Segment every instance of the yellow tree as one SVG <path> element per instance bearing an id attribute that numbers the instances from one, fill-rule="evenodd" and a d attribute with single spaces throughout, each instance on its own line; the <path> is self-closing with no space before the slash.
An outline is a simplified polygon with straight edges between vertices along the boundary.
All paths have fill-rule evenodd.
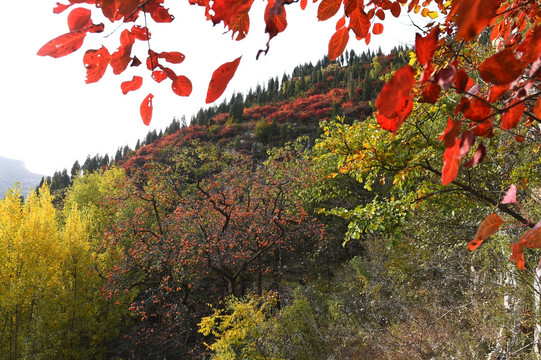
<path id="1" fill-rule="evenodd" d="M 62 250 L 58 237 L 58 227 L 55 218 L 56 212 L 52 204 L 52 198 L 47 188 L 43 188 L 39 196 L 32 193 L 24 204 L 21 199 L 20 189 L 11 190 L 0 204 L 0 305 L 2 312 L 3 325 L 0 337 L 0 353 L 2 358 L 18 359 L 28 337 L 29 324 L 40 315 L 36 311 L 60 285 L 60 263 L 58 259 L 62 258 Z"/>

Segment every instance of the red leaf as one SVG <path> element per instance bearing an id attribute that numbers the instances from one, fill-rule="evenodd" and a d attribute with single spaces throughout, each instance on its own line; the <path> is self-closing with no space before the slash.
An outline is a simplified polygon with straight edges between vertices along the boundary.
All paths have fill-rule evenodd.
<path id="1" fill-rule="evenodd" d="M 74 52 L 80 48 L 83 44 L 86 33 L 85 29 L 80 29 L 60 36 L 50 41 L 42 47 L 40 49 L 36 55 L 43 56 L 50 56 L 54 58 L 62 57 L 70 54 Z"/>
<path id="2" fill-rule="evenodd" d="M 72 10 L 68 16 L 68 26 L 71 32 L 77 30 L 82 29 L 91 25 L 92 21 L 91 20 L 91 11 L 85 8 L 77 8 Z"/>
<path id="3" fill-rule="evenodd" d="M 438 140 L 443 140 L 443 142 L 446 148 L 448 148 L 454 146 L 457 137 L 460 130 L 460 127 L 462 123 L 458 120 L 457 121 L 453 121 L 451 117 L 450 119 L 449 117 L 447 126 L 444 132 L 439 138 Z"/>
<path id="4" fill-rule="evenodd" d="M 525 110 L 525 105 L 523 101 L 518 100 L 514 100 L 510 105 L 508 109 L 503 114 L 501 118 L 501 127 L 503 130 L 507 130 L 515 128 L 521 119 L 523 114 Z"/>
<path id="5" fill-rule="evenodd" d="M 534 62 L 538 59 L 541 54 L 541 26 L 537 26 L 536 28 L 529 30 L 523 42 L 518 46 L 517 51 L 522 53 L 521 61 L 528 63 Z"/>
<path id="6" fill-rule="evenodd" d="M 159 64 L 159 68 L 163 70 L 167 77 L 173 81 L 175 81 L 177 78 L 177 76 L 173 70 L 169 68 L 164 67 L 160 65 Z"/>
<path id="7" fill-rule="evenodd" d="M 523 251 L 524 245 L 525 244 L 519 243 L 521 242 L 510 245 L 512 249 L 512 254 L 510 258 L 510 261 L 516 262 L 517 266 L 518 269 L 523 270 L 525 269 L 525 264 Z"/>
<path id="8" fill-rule="evenodd" d="M 148 126 L 150 124 L 152 117 L 152 113 L 153 109 L 152 100 L 154 96 L 153 96 L 150 92 L 149 95 L 145 98 L 141 104 L 140 109 L 140 113 L 144 124 Z"/>
<path id="9" fill-rule="evenodd" d="M 168 9 L 166 9 L 162 6 L 158 6 L 154 11 L 150 12 L 151 17 L 155 22 L 160 23 L 168 23 L 173 22 L 174 18 L 168 11 Z"/>
<path id="10" fill-rule="evenodd" d="M 361 39 L 366 37 L 369 33 L 370 27 L 370 21 L 367 15 L 363 11 L 362 13 L 357 7 L 350 16 L 350 20 L 349 29 L 353 30 L 357 37 Z"/>
<path id="11" fill-rule="evenodd" d="M 66 10 L 68 8 L 72 6 L 73 4 L 71 3 L 67 5 L 62 4 L 57 2 L 55 8 L 53 9 L 53 13 L 55 14 L 59 14 Z"/>
<path id="12" fill-rule="evenodd" d="M 461 138 L 460 151 L 460 156 L 462 157 L 468 153 L 472 146 L 475 142 L 475 136 L 472 132 L 468 131 L 467 131 L 462 134 Z"/>
<path id="13" fill-rule="evenodd" d="M 531 229 L 524 234 L 519 241 L 525 244 L 525 247 L 532 248 L 541 248 L 541 227 L 536 227 L 538 228 L 533 227 L 535 228 Z"/>
<path id="14" fill-rule="evenodd" d="M 178 52 L 163 52 L 156 55 L 158 56 L 156 57 L 165 59 L 168 62 L 176 64 L 182 63 L 184 61 L 185 57 L 182 53 Z"/>
<path id="15" fill-rule="evenodd" d="M 509 89 L 509 84 L 504 84 L 506 85 L 495 85 L 490 88 L 489 95 L 489 103 L 493 103 L 497 100 Z"/>
<path id="16" fill-rule="evenodd" d="M 503 221 L 500 216 L 495 213 L 491 213 L 483 220 L 477 232 L 476 236 L 468 245 L 468 250 L 473 251 L 481 245 L 483 241 L 499 230 L 499 229 L 503 223 Z"/>
<path id="17" fill-rule="evenodd" d="M 139 4 L 141 0 L 116 0 L 116 2 L 118 9 L 118 13 L 127 18 L 128 17 L 132 16 L 138 9 Z"/>
<path id="18" fill-rule="evenodd" d="M 305 9 L 307 5 L 307 0 L 301 0 L 300 3 L 301 9 L 304 10 L 305 10 Z"/>
<path id="19" fill-rule="evenodd" d="M 232 17 L 229 23 L 229 28 L 232 32 L 232 37 L 237 41 L 241 40 L 245 38 L 249 30 L 250 24 L 249 11 L 249 7 L 241 12 Z"/>
<path id="20" fill-rule="evenodd" d="M 375 23 L 373 26 L 372 32 L 374 35 L 378 35 L 382 33 L 384 28 L 382 23 Z"/>
<path id="21" fill-rule="evenodd" d="M 440 95 L 441 91 L 441 87 L 434 83 L 430 82 L 425 88 L 422 93 L 422 97 L 419 101 L 423 103 L 427 103 L 434 104 L 436 103 Z"/>
<path id="22" fill-rule="evenodd" d="M 480 142 L 476 150 L 472 159 L 466 163 L 464 165 L 465 168 L 470 168 L 477 165 L 483 161 L 486 155 L 486 149 L 482 142 Z"/>
<path id="23" fill-rule="evenodd" d="M 468 41 L 472 39 L 480 33 L 490 22 L 495 15 L 497 10 L 503 0 L 457 0 L 452 3 L 453 5 L 452 12 L 449 16 L 451 19 L 451 15 L 456 13 L 455 22 L 458 28 L 456 37 Z"/>
<path id="24" fill-rule="evenodd" d="M 455 87 L 458 93 L 462 93 L 466 91 L 466 88 L 468 84 L 469 78 L 467 74 L 463 69 L 458 69 L 455 76 L 454 83 Z"/>
<path id="25" fill-rule="evenodd" d="M 385 14 L 383 10 L 383 8 L 382 10 L 381 8 L 376 11 L 376 16 L 382 21 L 386 20 L 385 19 Z"/>
<path id="26" fill-rule="evenodd" d="M 83 58 L 83 62 L 86 69 L 86 84 L 93 83 L 99 81 L 104 74 L 107 68 L 110 59 L 110 55 L 107 49 L 103 45 L 100 49 L 96 50 L 87 50 Z"/>
<path id="27" fill-rule="evenodd" d="M 460 148 L 461 140 L 456 138 L 454 146 L 446 148 L 446 149 L 443 155 L 442 181 L 442 185 L 446 185 L 450 183 L 455 180 L 458 174 L 460 159 L 461 161 Z"/>
<path id="28" fill-rule="evenodd" d="M 456 72 L 456 67 L 451 65 L 437 72 L 435 76 L 435 80 L 438 85 L 444 90 L 446 90 L 450 87 L 454 80 Z"/>
<path id="29" fill-rule="evenodd" d="M 207 93 L 206 102 L 207 104 L 213 102 L 221 96 L 225 90 L 228 84 L 233 77 L 237 69 L 241 59 L 241 56 L 234 61 L 225 63 L 215 70 L 210 81 Z"/>
<path id="30" fill-rule="evenodd" d="M 383 87 L 375 103 L 378 113 L 378 122 L 382 128 L 393 132 L 397 131 L 403 121 L 409 114 L 412 108 L 412 100 L 410 94 L 414 84 L 414 72 L 411 66 L 408 65 L 398 70 L 388 82 Z"/>
<path id="31" fill-rule="evenodd" d="M 113 73 L 117 75 L 123 72 L 127 67 L 131 60 L 131 50 L 135 40 L 134 35 L 130 31 L 126 29 L 121 33 L 120 40 L 121 44 L 119 48 L 111 55 L 110 64 L 113 69 Z"/>
<path id="32" fill-rule="evenodd" d="M 399 113 L 396 117 L 392 118 L 388 118 L 381 114 L 377 113 L 377 121 L 381 128 L 394 133 L 399 129 L 404 120 L 408 117 L 411 112 L 413 108 L 413 102 L 411 98 L 407 100 L 404 108 L 403 108 L 401 113 Z"/>
<path id="33" fill-rule="evenodd" d="M 188 96 L 191 94 L 192 90 L 192 84 L 190 80 L 185 76 L 180 75 L 182 76 L 175 77 L 177 78 L 172 82 L 172 89 L 174 93 L 180 96 Z"/>
<path id="34" fill-rule="evenodd" d="M 516 192 L 517 190 L 516 185 L 512 184 L 508 190 L 501 203 L 503 204 L 512 203 L 516 203 Z"/>
<path id="35" fill-rule="evenodd" d="M 141 65 L 141 61 L 135 56 L 134 56 L 131 63 L 130 62 L 130 67 L 137 67 Z"/>
<path id="36" fill-rule="evenodd" d="M 337 22 L 335 29 L 338 30 L 344 27 L 345 25 L 345 16 L 344 16 L 340 18 Z"/>
<path id="37" fill-rule="evenodd" d="M 337 13 L 340 8 L 342 4 L 342 0 L 322 0 L 319 5 L 318 10 L 317 16 L 319 21 L 324 21 L 332 17 Z"/>
<path id="38" fill-rule="evenodd" d="M 340 30 L 336 31 L 331 38 L 328 47 L 328 56 L 330 61 L 332 61 L 339 57 L 344 51 L 346 47 L 349 40 L 349 30 L 346 28 L 341 28 Z"/>
<path id="39" fill-rule="evenodd" d="M 147 28 L 142 26 L 134 25 L 130 31 L 134 36 L 137 40 L 146 41 L 150 39 L 151 35 Z"/>
<path id="40" fill-rule="evenodd" d="M 253 2 L 253 0 L 215 0 L 213 3 L 212 8 L 214 15 L 210 18 L 215 25 L 222 21 L 224 22 L 224 26 L 228 27 L 233 18 L 238 14 L 250 9 Z"/>
<path id="41" fill-rule="evenodd" d="M 416 34 L 415 43 L 415 47 L 419 64 L 424 66 L 430 62 L 433 54 L 436 48 L 440 31 L 438 26 L 435 26 L 427 36 L 423 37 L 419 34 Z"/>
<path id="42" fill-rule="evenodd" d="M 399 17 L 401 13 L 401 7 L 399 3 L 397 2 L 393 2 L 390 9 L 392 15 L 395 17 Z"/>
<path id="43" fill-rule="evenodd" d="M 512 254 L 510 260 L 516 262 L 517 266 L 520 270 L 524 270 L 525 268 L 523 251 L 524 247 L 535 248 L 541 248 L 541 227 L 535 227 L 529 230 L 525 233 L 523 235 L 517 243 L 511 245 L 512 250 Z"/>
<path id="44" fill-rule="evenodd" d="M 492 118 L 476 123 L 472 123 L 470 129 L 473 134 L 478 137 L 484 137 L 489 138 L 493 137 L 494 133 L 493 131 L 494 129 Z"/>
<path id="45" fill-rule="evenodd" d="M 515 58 L 514 52 L 512 48 L 507 48 L 485 60 L 479 67 L 479 73 L 482 79 L 497 85 L 502 85 L 510 83 L 523 73 L 524 65 Z"/>
<path id="46" fill-rule="evenodd" d="M 266 25 L 265 32 L 269 34 L 269 41 L 275 36 L 279 33 L 284 31 L 287 27 L 287 23 L 286 12 L 282 2 L 274 0 L 269 0 L 266 7 L 264 15 L 265 23 Z"/>
<path id="47" fill-rule="evenodd" d="M 165 72 L 161 70 L 156 70 L 152 72 L 152 76 L 155 81 L 159 83 L 160 83 L 167 78 L 167 76 Z"/>
<path id="48" fill-rule="evenodd" d="M 491 109 L 489 105 L 479 99 L 475 98 L 469 102 L 469 106 L 464 107 L 461 111 L 466 118 L 475 121 L 483 121 L 487 119 L 491 113 Z"/>
<path id="49" fill-rule="evenodd" d="M 131 91 L 134 91 L 139 89 L 142 85 L 142 81 L 143 81 L 142 77 L 138 76 L 134 76 L 132 80 L 130 81 L 126 81 L 121 83 L 121 88 L 122 92 L 124 95 Z"/>

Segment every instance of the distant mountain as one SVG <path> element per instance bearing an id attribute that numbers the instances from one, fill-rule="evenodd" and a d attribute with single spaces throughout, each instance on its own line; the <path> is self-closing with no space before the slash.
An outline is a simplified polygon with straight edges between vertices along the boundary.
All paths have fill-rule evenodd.
<path id="1" fill-rule="evenodd" d="M 7 190 L 13 187 L 15 183 L 19 183 L 24 197 L 29 193 L 29 188 L 36 188 L 38 185 L 43 175 L 35 174 L 26 169 L 23 161 L 7 158 L 0 156 L 0 198 L 3 198 Z"/>

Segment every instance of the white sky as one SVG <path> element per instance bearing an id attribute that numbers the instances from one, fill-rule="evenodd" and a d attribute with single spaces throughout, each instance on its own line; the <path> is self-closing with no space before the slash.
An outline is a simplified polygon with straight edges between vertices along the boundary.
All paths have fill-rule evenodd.
<path id="1" fill-rule="evenodd" d="M 251 27 L 247 38 L 239 42 L 231 41 L 231 34 L 225 34 L 222 23 L 213 27 L 211 22 L 205 21 L 203 7 L 188 6 L 188 1 L 166 1 L 165 5 L 176 18 L 171 24 L 155 24 L 149 19 L 149 28 L 152 34 L 151 44 L 154 51 L 179 51 L 186 55 L 185 62 L 170 67 L 179 75 L 186 75 L 194 83 L 191 97 L 181 98 L 172 92 L 169 79 L 157 84 L 151 78 L 144 64 L 137 68 L 129 68 L 121 75 L 115 77 L 110 68 L 97 84 L 84 84 L 86 72 L 81 61 L 87 48 L 97 49 L 104 43 L 112 53 L 118 46 L 121 27 L 105 39 L 114 29 L 105 20 L 105 32 L 101 34 L 88 34 L 81 50 L 62 58 L 40 57 L 36 55 L 40 47 L 48 41 L 68 31 L 66 19 L 70 9 L 59 15 L 51 13 L 57 0 L 27 0 L 23 2 L 10 1 L 3 4 L 0 19 L 4 32 L 0 65 L 0 155 L 24 161 L 28 169 L 36 173 L 50 175 L 57 170 L 70 169 L 76 159 L 82 164 L 87 156 L 97 154 L 114 156 L 117 148 L 127 144 L 132 147 L 152 129 L 165 129 L 175 117 L 186 116 L 187 120 L 203 106 L 209 81 L 213 71 L 223 63 L 243 55 L 240 65 L 226 92 L 217 102 L 237 91 L 244 92 L 258 84 L 266 84 L 269 78 L 291 72 L 295 66 L 308 62 L 316 63 L 325 53 L 339 16 L 324 22 L 318 22 L 316 15 L 318 3 L 309 3 L 304 13 L 298 3 L 287 6 L 288 28 L 271 41 L 269 54 L 254 60 L 258 50 L 264 48 L 268 38 L 262 21 L 265 2 L 256 0 L 250 17 Z M 371 48 L 376 50 L 379 45 L 385 52 L 399 44 L 412 44 L 415 30 L 406 15 L 387 25 L 382 35 L 372 37 Z M 149 128 L 143 124 L 139 114 L 139 105 L 150 91 L 154 94 L 154 114 Z M 134 74 L 143 76 L 143 88 L 122 96 L 119 83 L 131 79 Z M 133 51 L 144 63 L 148 44 L 137 40 Z M 349 46 L 359 53 L 368 49 L 363 41 L 356 41 L 352 35 Z M 98 9 L 89 7 L 97 20 L 100 13 Z M 140 17 L 138 24 L 145 24 Z"/>

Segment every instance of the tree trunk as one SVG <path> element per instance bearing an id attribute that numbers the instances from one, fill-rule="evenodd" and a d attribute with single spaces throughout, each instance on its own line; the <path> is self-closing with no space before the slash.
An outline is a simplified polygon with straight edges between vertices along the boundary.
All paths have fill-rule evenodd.
<path id="1" fill-rule="evenodd" d="M 541 267 L 537 267 L 535 271 L 534 284 L 533 288 L 534 292 L 535 314 L 536 314 L 535 318 L 538 319 L 541 313 Z M 541 359 L 541 345 L 540 341 L 541 335 L 541 326 L 539 322 L 540 321 L 536 321 L 534 332 L 534 338 L 533 349 L 537 359 Z"/>

